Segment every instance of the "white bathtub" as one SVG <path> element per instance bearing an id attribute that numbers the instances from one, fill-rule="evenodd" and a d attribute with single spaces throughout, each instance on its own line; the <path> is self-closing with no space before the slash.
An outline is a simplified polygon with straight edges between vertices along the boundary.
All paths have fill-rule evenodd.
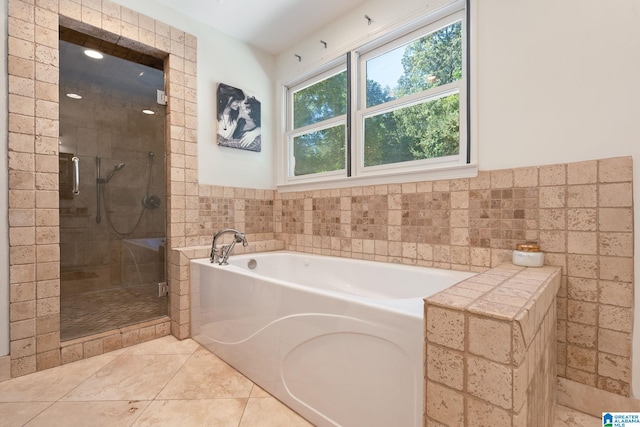
<path id="1" fill-rule="evenodd" d="M 423 407 L 423 299 L 473 275 L 472 273 L 415 267 L 289 252 L 264 253 L 232 256 L 227 266 L 213 265 L 207 260 L 192 260 L 191 268 L 192 334 L 193 338 L 317 426 L 422 426 Z M 255 269 L 248 269 L 248 262 L 253 259 L 258 262 Z"/>

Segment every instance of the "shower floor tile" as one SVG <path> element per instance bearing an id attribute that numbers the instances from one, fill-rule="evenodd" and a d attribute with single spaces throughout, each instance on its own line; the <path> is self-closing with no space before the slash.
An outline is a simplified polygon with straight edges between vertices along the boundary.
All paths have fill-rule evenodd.
<path id="1" fill-rule="evenodd" d="M 61 290 L 61 304 L 60 308 L 61 324 L 61 341 L 66 341 L 111 330 L 161 317 L 167 315 L 167 297 L 158 297 L 158 284 L 152 284 L 127 287 L 123 286 L 106 289 L 81 292 L 67 290 L 63 282 Z M 73 280 L 72 285 L 75 290 L 81 287 L 80 280 Z"/>

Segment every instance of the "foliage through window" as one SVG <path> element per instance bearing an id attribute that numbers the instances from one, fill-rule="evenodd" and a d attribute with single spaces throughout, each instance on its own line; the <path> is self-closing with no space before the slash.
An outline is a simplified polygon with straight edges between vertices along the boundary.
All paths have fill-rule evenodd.
<path id="1" fill-rule="evenodd" d="M 289 118 L 286 134 L 288 142 L 288 181 L 355 176 L 369 176 L 382 173 L 398 173 L 467 164 L 468 145 L 466 127 L 467 106 L 466 83 L 466 32 L 464 10 L 457 10 L 446 16 L 440 16 L 416 30 L 400 35 L 394 40 L 381 45 L 365 46 L 351 52 L 357 61 L 345 60 L 313 78 L 305 80 L 289 88 L 287 108 Z M 350 85 L 356 89 L 351 102 L 347 92 Z M 353 131 L 348 126 L 348 117 L 352 117 Z"/>
<path id="2" fill-rule="evenodd" d="M 346 132 L 345 119 L 347 112 L 347 72 L 343 70 L 318 81 L 293 93 L 293 128 L 300 131 L 292 136 L 293 148 L 293 156 L 295 160 L 293 175 L 298 176 L 310 174 L 344 170 L 346 166 Z"/>

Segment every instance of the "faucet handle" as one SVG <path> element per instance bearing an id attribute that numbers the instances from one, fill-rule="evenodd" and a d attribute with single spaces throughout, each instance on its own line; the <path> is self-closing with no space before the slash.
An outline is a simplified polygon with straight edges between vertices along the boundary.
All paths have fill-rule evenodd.
<path id="1" fill-rule="evenodd" d="M 235 242 L 240 243 L 242 243 L 244 247 L 248 246 L 248 243 L 246 237 L 244 233 L 239 231 L 235 233 Z"/>

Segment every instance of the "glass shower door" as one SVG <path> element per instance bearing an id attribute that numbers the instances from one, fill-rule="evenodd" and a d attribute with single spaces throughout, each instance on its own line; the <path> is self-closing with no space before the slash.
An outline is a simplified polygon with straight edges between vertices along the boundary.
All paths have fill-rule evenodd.
<path id="1" fill-rule="evenodd" d="M 167 296 L 161 289 L 166 280 L 165 232 L 166 224 L 165 106 L 157 103 L 157 92 L 164 89 L 163 61 L 92 39 L 70 30 L 61 29 L 60 52 L 60 176 L 61 340 L 65 341 L 112 330 L 164 316 L 167 312 Z"/>

